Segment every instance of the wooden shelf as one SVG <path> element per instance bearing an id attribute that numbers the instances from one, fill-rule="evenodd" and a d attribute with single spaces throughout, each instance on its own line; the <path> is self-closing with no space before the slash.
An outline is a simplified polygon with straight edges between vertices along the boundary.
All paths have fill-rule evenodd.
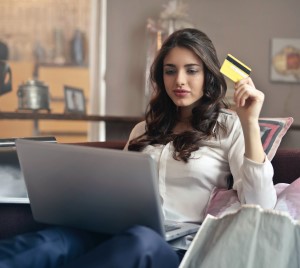
<path id="1" fill-rule="evenodd" d="M 16 121 L 18 125 L 20 122 L 31 121 L 33 122 L 33 126 L 31 136 L 51 136 L 60 137 L 60 139 L 71 137 L 77 140 L 87 136 L 87 132 L 85 128 L 79 129 L 74 129 L 69 126 L 66 130 L 66 121 L 70 121 L 68 124 L 74 123 L 79 121 L 84 122 L 105 122 L 106 133 L 108 138 L 109 137 L 112 139 L 127 139 L 130 132 L 134 125 L 139 122 L 142 121 L 142 117 L 131 117 L 109 116 L 92 115 L 82 114 L 75 114 L 53 113 L 45 111 L 37 111 L 23 110 L 25 111 L 8 112 L 0 111 L 0 121 L 5 120 L 10 122 Z M 52 120 L 61 122 L 64 126 L 63 130 L 55 129 L 45 129 L 38 124 L 44 120 Z M 23 136 L 25 135 L 18 132 L 17 136 Z M 59 123 L 55 121 L 55 125 L 58 125 Z M 20 130 L 20 127 L 16 128 Z"/>
<path id="2" fill-rule="evenodd" d="M 94 121 L 98 122 L 102 121 L 107 122 L 114 122 L 127 123 L 125 122 L 133 123 L 138 122 L 142 120 L 142 117 L 131 117 L 109 116 L 92 115 L 80 114 L 62 114 L 58 113 L 36 112 L 28 111 L 12 112 L 1 112 L 0 110 L 0 120 L 62 120 L 66 121 L 70 120 L 79 121 Z"/>

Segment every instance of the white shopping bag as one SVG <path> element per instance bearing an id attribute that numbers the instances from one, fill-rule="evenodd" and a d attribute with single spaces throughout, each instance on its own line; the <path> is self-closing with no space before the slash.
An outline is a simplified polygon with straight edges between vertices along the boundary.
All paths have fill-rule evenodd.
<path id="1" fill-rule="evenodd" d="M 266 268 L 270 267 L 275 268 L 292 268 L 300 267 L 300 222 L 294 220 L 286 213 L 273 210 L 263 210 L 259 206 L 251 205 L 243 205 L 237 212 L 228 214 L 220 218 L 217 218 L 210 215 L 207 216 L 185 255 L 179 268 Z"/>

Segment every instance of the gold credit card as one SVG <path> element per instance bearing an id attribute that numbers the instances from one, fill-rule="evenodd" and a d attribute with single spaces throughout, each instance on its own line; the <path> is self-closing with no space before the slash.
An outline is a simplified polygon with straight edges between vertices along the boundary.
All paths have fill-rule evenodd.
<path id="1" fill-rule="evenodd" d="M 240 80 L 249 76 L 251 72 L 251 68 L 250 68 L 240 61 L 234 57 L 230 54 L 228 54 L 221 67 L 220 72 L 226 76 L 234 82 L 238 82 Z"/>

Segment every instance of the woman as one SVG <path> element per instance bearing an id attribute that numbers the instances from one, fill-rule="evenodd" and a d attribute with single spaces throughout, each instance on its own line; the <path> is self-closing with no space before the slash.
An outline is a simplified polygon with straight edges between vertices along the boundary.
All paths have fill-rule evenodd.
<path id="1" fill-rule="evenodd" d="M 206 206 L 213 188 L 218 187 L 225 188 L 231 173 L 233 178 L 233 187 L 237 192 L 241 203 L 259 204 L 264 208 L 273 208 L 276 202 L 276 194 L 272 180 L 273 174 L 273 168 L 263 149 L 260 137 L 260 131 L 258 120 L 264 99 L 264 94 L 256 89 L 250 77 L 243 79 L 235 84 L 234 100 L 236 104 L 236 113 L 228 110 L 224 100 L 226 89 L 226 84 L 224 78 L 220 72 L 220 66 L 215 49 L 210 39 L 201 31 L 194 29 L 183 29 L 174 33 L 165 41 L 154 62 L 151 69 L 151 80 L 154 90 L 154 94 L 146 114 L 146 120 L 136 125 L 131 134 L 126 149 L 134 151 L 139 151 L 153 155 L 159 165 L 159 188 L 164 213 L 167 220 L 186 221 L 200 223 L 204 220 Z"/>
<path id="2" fill-rule="evenodd" d="M 159 188 L 165 219 L 201 223 L 204 218 L 206 207 L 213 187 L 226 187 L 228 177 L 232 174 L 234 182 L 233 186 L 242 202 L 258 204 L 265 208 L 272 208 L 276 201 L 276 195 L 272 181 L 273 169 L 263 150 L 260 138 L 258 119 L 264 99 L 263 93 L 256 89 L 250 77 L 236 83 L 235 99 L 237 113 L 226 110 L 227 106 L 224 101 L 226 90 L 226 83 L 220 71 L 220 66 L 213 43 L 204 33 L 195 29 L 184 29 L 173 33 L 164 43 L 155 60 L 151 69 L 151 78 L 154 94 L 146 114 L 146 120 L 136 125 L 132 131 L 125 149 L 151 154 L 158 163 L 159 171 Z M 64 264 L 75 267 L 178 267 L 178 259 L 174 251 L 157 234 L 145 227 L 135 226 L 121 234 L 111 237 L 98 237 L 86 232 L 60 228 L 47 230 L 29 235 L 23 235 L 14 240 L 0 243 L 0 260 L 12 256 L 12 267 L 54 267 Z M 24 254 L 24 250 L 34 249 L 34 254 Z M 15 242 L 21 240 L 22 244 Z"/>

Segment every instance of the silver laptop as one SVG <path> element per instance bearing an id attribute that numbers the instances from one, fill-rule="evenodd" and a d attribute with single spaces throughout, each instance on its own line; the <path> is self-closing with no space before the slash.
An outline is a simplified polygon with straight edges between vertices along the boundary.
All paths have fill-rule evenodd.
<path id="1" fill-rule="evenodd" d="M 16 145 L 18 157 L 25 181 L 33 215 L 36 221 L 53 224 L 82 228 L 92 231 L 113 234 L 137 224 L 146 226 L 151 228 L 170 241 L 183 236 L 197 232 L 199 225 L 184 223 L 164 222 L 161 207 L 157 183 L 157 170 L 155 161 L 149 155 L 136 152 L 130 152 L 118 150 L 99 148 L 95 148 L 73 145 L 44 143 L 39 141 L 17 140 Z"/>

